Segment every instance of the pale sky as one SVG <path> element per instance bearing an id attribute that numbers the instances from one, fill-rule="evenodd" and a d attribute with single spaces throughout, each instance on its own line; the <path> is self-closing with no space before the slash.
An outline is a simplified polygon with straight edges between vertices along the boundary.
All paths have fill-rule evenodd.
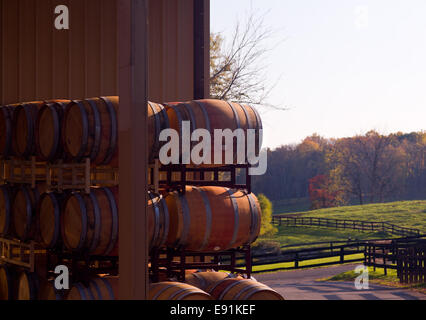
<path id="1" fill-rule="evenodd" d="M 270 80 L 281 79 L 269 99 L 290 107 L 290 111 L 262 111 L 265 139 L 264 146 L 273 148 L 283 144 L 300 142 L 303 138 L 314 133 L 327 137 L 341 137 L 362 134 L 372 129 L 385 133 L 401 131 L 406 132 L 426 130 L 426 0 L 263 0 L 211 0 L 211 30 L 229 36 L 238 17 L 242 18 L 252 5 L 255 11 L 266 12 L 266 23 L 278 33 L 272 44 L 284 39 L 268 56 Z"/>

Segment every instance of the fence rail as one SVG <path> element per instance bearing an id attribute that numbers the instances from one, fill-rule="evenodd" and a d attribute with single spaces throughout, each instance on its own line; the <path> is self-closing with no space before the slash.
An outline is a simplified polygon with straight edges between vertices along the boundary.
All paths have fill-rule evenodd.
<path id="1" fill-rule="evenodd" d="M 297 227 L 306 226 L 323 227 L 328 228 L 357 230 L 363 232 L 385 232 L 389 234 L 403 237 L 412 236 L 420 236 L 421 231 L 417 229 L 402 227 L 386 222 L 379 222 L 355 220 L 346 220 L 312 217 L 301 217 L 279 216 L 274 216 L 272 220 L 273 223 L 280 226 Z"/>

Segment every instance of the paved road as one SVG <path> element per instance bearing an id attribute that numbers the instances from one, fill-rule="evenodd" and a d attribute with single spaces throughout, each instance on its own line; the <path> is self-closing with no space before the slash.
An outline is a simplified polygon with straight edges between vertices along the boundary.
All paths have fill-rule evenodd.
<path id="1" fill-rule="evenodd" d="M 426 295 L 412 290 L 388 287 L 369 283 L 369 290 L 364 290 L 360 291 L 356 289 L 353 282 L 318 282 L 317 279 L 327 278 L 340 273 L 355 269 L 356 265 L 346 265 L 334 267 L 273 273 L 259 275 L 255 276 L 256 279 L 272 288 L 281 294 L 287 300 L 426 300 Z"/>

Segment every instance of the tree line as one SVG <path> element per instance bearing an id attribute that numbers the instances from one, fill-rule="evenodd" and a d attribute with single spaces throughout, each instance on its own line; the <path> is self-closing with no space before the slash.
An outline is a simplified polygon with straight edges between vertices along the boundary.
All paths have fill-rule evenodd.
<path id="1" fill-rule="evenodd" d="M 426 167 L 425 163 L 426 149 L 426 132 L 400 133 L 383 135 L 375 131 L 371 131 L 363 135 L 347 138 L 327 139 L 315 134 L 305 139 L 300 144 L 284 145 L 274 150 L 268 150 L 268 171 L 264 176 L 253 177 L 253 190 L 257 193 L 262 193 L 272 200 L 280 200 L 310 197 L 312 208 L 330 207 L 348 204 L 362 204 L 398 200 L 426 199 Z"/>

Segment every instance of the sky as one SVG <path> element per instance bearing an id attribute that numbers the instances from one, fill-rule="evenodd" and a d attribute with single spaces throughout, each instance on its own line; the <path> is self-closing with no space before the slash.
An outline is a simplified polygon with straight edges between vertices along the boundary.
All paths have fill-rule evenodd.
<path id="1" fill-rule="evenodd" d="M 229 39 L 236 21 L 241 20 L 250 12 L 265 14 L 265 24 L 276 32 L 267 45 L 274 48 L 266 57 L 268 79 L 272 84 L 278 80 L 269 100 L 286 107 L 286 111 L 261 108 L 261 113 L 264 126 L 264 147 L 275 148 L 284 144 L 298 143 L 315 132 L 327 138 L 347 137 L 365 133 L 373 129 L 385 134 L 401 131 L 406 132 L 426 130 L 426 1 L 422 0 L 256 0 L 211 0 L 211 32 L 220 32 Z"/>

